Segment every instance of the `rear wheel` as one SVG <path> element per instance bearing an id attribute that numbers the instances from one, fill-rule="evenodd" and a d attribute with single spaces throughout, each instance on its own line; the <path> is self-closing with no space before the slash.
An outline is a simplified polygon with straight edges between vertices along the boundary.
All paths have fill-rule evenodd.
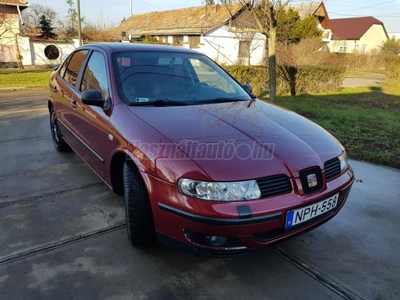
<path id="1" fill-rule="evenodd" d="M 155 229 L 152 211 L 146 188 L 142 179 L 133 162 L 128 160 L 124 163 L 123 172 L 124 193 L 125 203 L 125 208 L 127 228 L 128 238 L 133 247 L 141 247 L 151 245 L 155 243 L 156 239 Z"/>
<path id="2" fill-rule="evenodd" d="M 63 140 L 62 135 L 59 129 L 56 116 L 53 107 L 51 107 L 50 110 L 50 126 L 53 143 L 58 152 L 70 152 L 71 150 L 70 146 Z"/>

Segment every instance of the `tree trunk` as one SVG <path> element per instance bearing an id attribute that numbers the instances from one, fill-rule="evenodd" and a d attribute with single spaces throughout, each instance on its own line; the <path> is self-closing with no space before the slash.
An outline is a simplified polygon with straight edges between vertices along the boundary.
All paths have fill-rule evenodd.
<path id="1" fill-rule="evenodd" d="M 275 102 L 276 98 L 276 27 L 271 26 L 268 38 L 268 48 L 269 76 L 269 80 L 270 100 L 271 102 Z"/>

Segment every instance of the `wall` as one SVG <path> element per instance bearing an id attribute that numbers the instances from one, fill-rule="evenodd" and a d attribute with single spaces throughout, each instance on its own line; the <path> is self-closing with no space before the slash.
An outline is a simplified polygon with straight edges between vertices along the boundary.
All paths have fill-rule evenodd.
<path id="1" fill-rule="evenodd" d="M 379 50 L 382 45 L 387 39 L 387 37 L 383 28 L 381 25 L 375 24 L 368 30 L 360 40 L 358 45 L 357 46 L 359 51 L 361 50 L 363 46 L 367 46 L 366 52 L 369 52 L 375 50 Z"/>
<path id="2" fill-rule="evenodd" d="M 17 65 L 16 54 L 16 37 L 19 33 L 19 23 L 18 14 L 15 6 L 8 6 L 0 5 L 0 66 L 9 66 L 14 67 Z"/>
<path id="3" fill-rule="evenodd" d="M 244 58 L 245 59 L 238 58 L 239 48 L 239 41 L 242 40 L 251 39 L 252 34 L 247 33 L 243 34 L 233 32 L 226 26 L 221 26 L 202 36 L 200 41 L 201 43 L 199 51 L 205 54 L 218 63 L 228 65 L 241 64 L 248 65 L 248 59 Z M 261 65 L 264 59 L 265 47 L 265 36 L 259 33 L 255 33 L 250 46 L 250 65 Z"/>
<path id="4" fill-rule="evenodd" d="M 74 39 L 74 42 L 67 42 L 52 40 L 33 40 L 28 37 L 21 37 L 18 39 L 19 43 L 19 47 L 23 65 L 57 65 L 61 63 L 74 49 L 78 47 L 78 41 Z M 54 45 L 58 49 L 59 55 L 56 59 L 48 59 L 45 54 L 46 46 Z"/>

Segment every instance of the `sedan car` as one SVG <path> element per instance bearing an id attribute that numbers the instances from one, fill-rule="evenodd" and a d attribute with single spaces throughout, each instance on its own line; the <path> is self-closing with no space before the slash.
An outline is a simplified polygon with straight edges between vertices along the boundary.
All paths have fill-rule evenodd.
<path id="1" fill-rule="evenodd" d="M 73 150 L 116 194 L 124 195 L 128 238 L 133 246 L 145 246 L 158 241 L 204 255 L 234 255 L 279 242 L 322 224 L 336 215 L 346 202 L 354 179 L 353 170 L 349 167 L 344 147 L 325 130 L 307 119 L 293 112 L 260 100 L 253 95 L 249 86 L 240 84 L 207 56 L 189 49 L 139 44 L 106 43 L 81 46 L 76 50 L 51 74 L 48 105 L 52 138 L 56 149 L 60 152 Z"/>

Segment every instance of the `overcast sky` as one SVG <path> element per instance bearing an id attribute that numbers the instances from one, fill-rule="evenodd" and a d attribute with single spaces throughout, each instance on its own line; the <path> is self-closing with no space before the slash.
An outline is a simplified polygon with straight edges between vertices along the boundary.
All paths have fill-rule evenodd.
<path id="1" fill-rule="evenodd" d="M 205 1 L 199 0 L 80 0 L 81 6 L 81 14 L 87 19 L 94 22 L 101 22 L 107 25 L 116 25 L 125 17 L 129 17 L 131 9 L 130 6 L 131 1 L 133 14 L 141 13 L 145 12 L 167 10 L 202 5 Z M 372 16 L 384 22 L 386 28 L 388 32 L 400 32 L 400 0 L 324 0 L 330 19 L 364 16 Z M 68 6 L 65 0 L 27 0 L 28 3 L 41 4 L 52 8 L 58 12 L 60 18 L 67 14 Z M 296 0 L 291 3 L 299 3 L 304 2 Z"/>

